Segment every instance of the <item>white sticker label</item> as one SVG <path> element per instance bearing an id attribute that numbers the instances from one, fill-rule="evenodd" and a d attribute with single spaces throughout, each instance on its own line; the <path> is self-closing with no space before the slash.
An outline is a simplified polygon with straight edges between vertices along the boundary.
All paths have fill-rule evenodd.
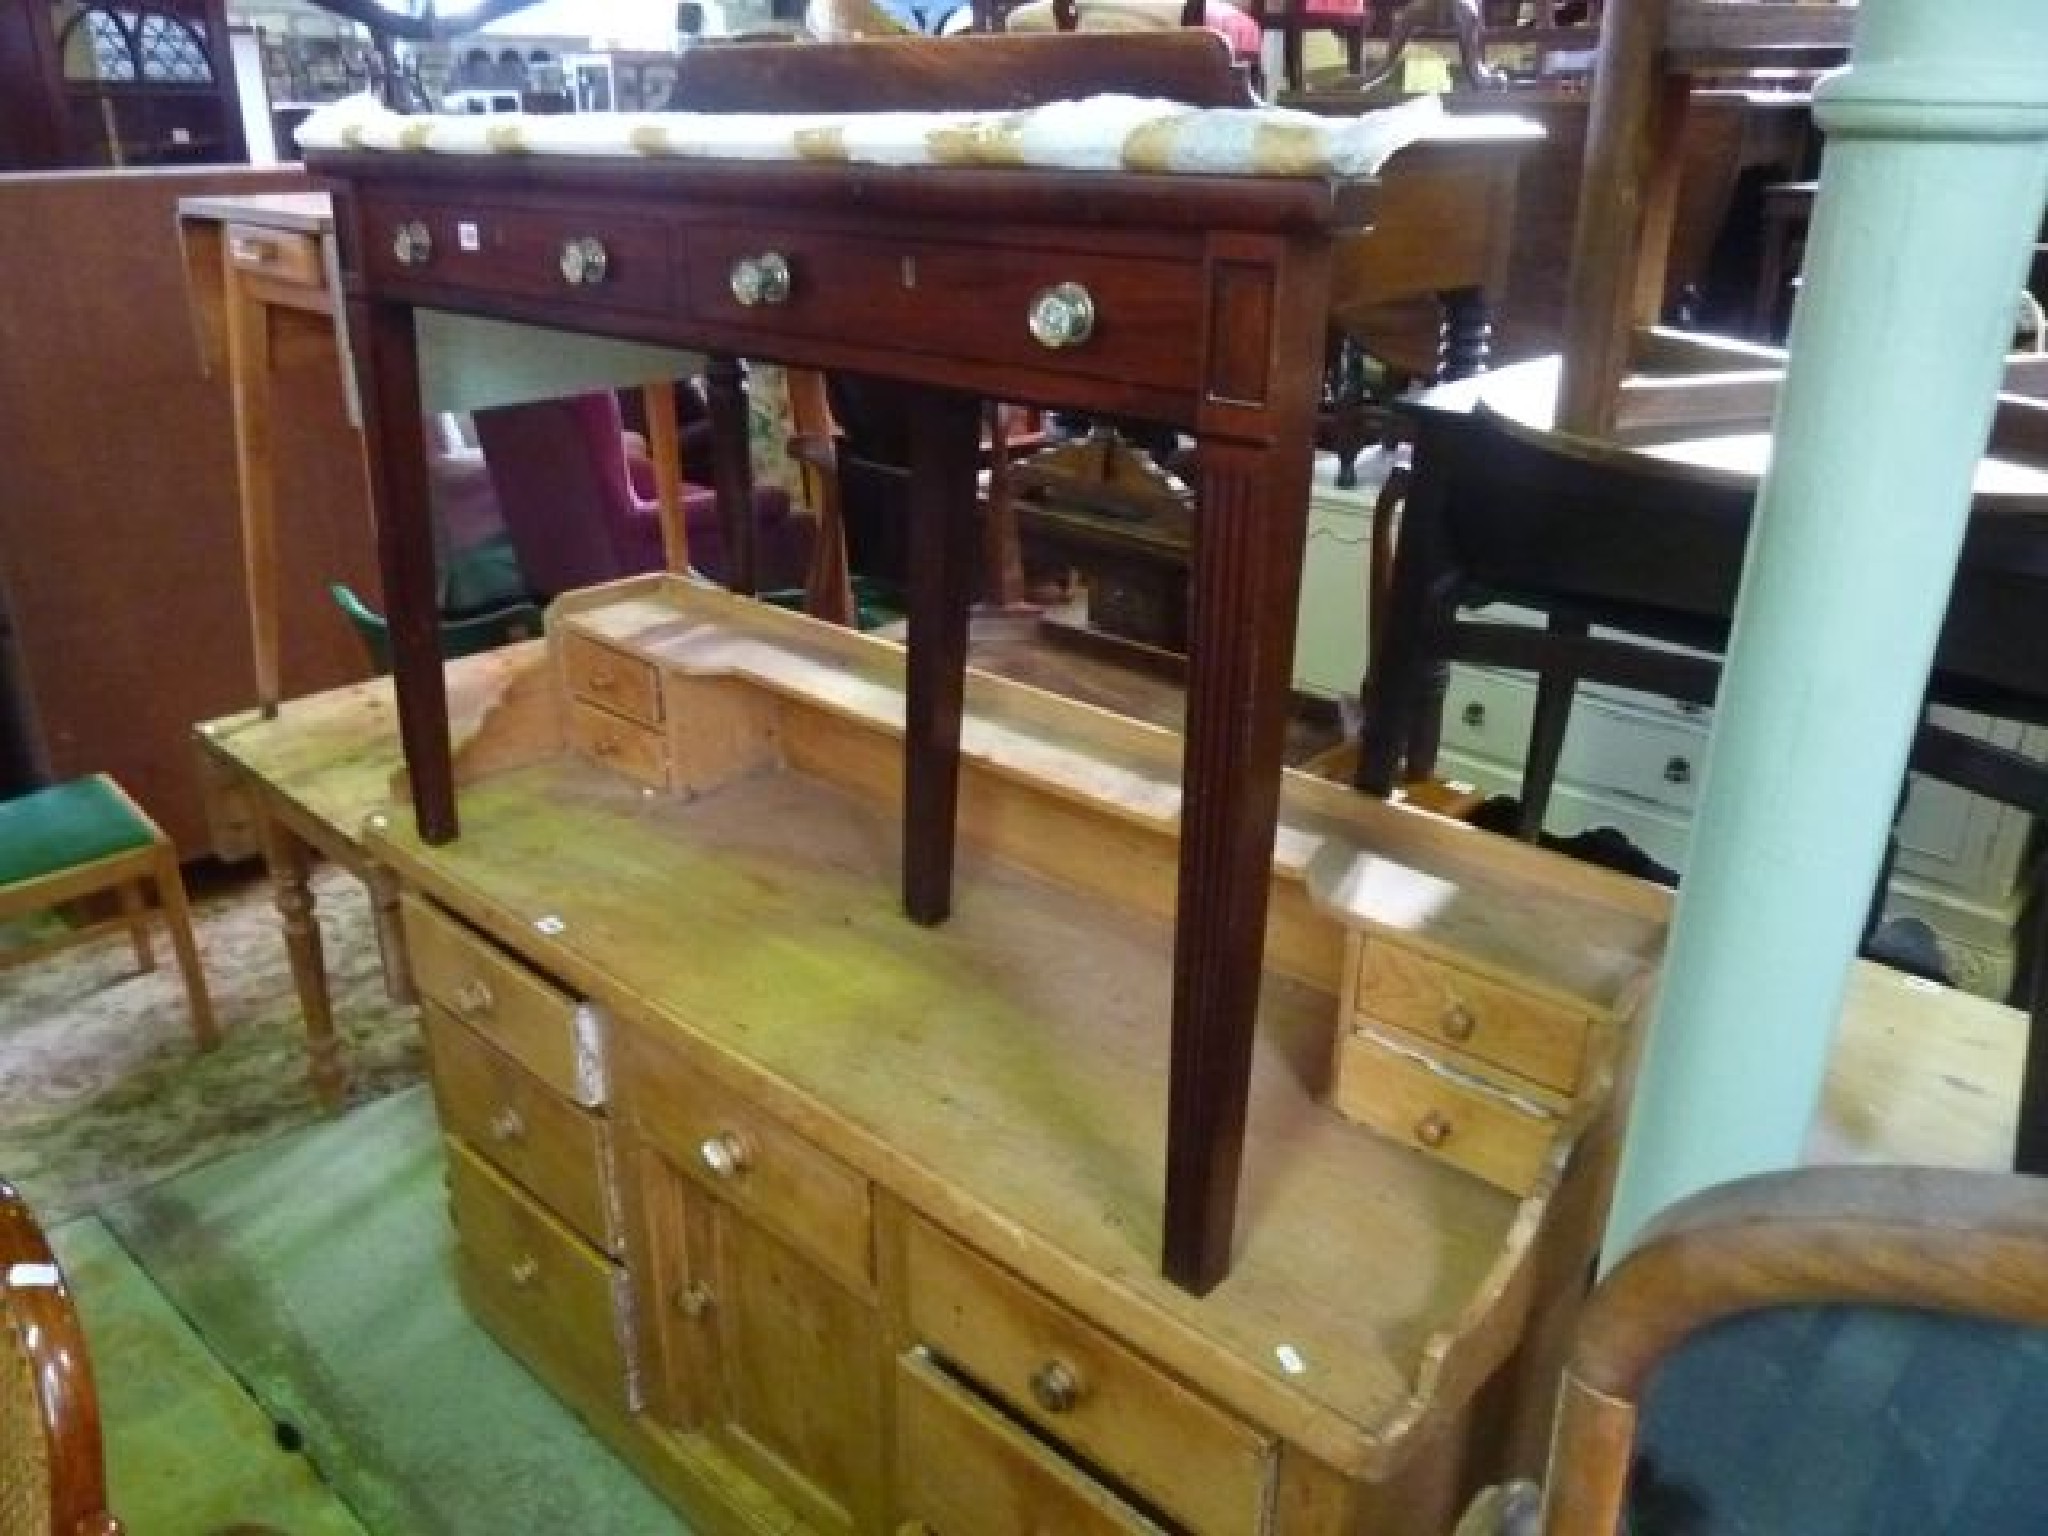
<path id="1" fill-rule="evenodd" d="M 1277 1347 L 1275 1351 L 1276 1357 L 1283 1370 L 1292 1375 L 1300 1375 L 1305 1373 L 1307 1369 L 1306 1363 L 1300 1354 L 1292 1345 L 1284 1344 Z"/>
<path id="2" fill-rule="evenodd" d="M 545 935 L 558 935 L 566 930 L 566 923 L 557 916 L 551 914 L 535 919 L 534 924 L 535 929 Z"/>
<path id="3" fill-rule="evenodd" d="M 482 248 L 479 225 L 470 221 L 458 221 L 456 227 L 458 248 L 465 252 L 478 252 Z"/>

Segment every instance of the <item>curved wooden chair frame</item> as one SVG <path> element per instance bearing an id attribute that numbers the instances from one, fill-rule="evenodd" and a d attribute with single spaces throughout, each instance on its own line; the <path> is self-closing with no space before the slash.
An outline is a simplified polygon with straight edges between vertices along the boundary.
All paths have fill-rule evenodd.
<path id="1" fill-rule="evenodd" d="M 48 1528 L 55 1536 L 120 1536 L 122 1525 L 107 1511 L 100 1415 L 84 1338 L 68 1288 L 36 1220 L 13 1187 L 0 1180 L 0 1325 L 4 1325 L 4 1365 L 0 1365 L 0 1517 L 24 1510 L 33 1518 L 46 1501 Z"/>

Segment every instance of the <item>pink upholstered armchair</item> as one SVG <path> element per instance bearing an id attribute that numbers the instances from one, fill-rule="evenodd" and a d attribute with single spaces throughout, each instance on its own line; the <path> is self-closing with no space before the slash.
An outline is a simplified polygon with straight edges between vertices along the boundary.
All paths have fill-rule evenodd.
<path id="1" fill-rule="evenodd" d="M 503 518 L 529 585 L 543 596 L 664 567 L 664 560 L 651 469 L 642 458 L 636 473 L 616 396 L 607 391 L 484 410 L 474 413 L 476 430 Z M 764 590 L 803 586 L 813 522 L 792 509 L 786 493 L 763 487 L 753 497 L 759 579 Z M 714 494 L 706 487 L 685 482 L 683 511 L 692 567 L 713 580 L 725 580 L 723 537 Z"/>

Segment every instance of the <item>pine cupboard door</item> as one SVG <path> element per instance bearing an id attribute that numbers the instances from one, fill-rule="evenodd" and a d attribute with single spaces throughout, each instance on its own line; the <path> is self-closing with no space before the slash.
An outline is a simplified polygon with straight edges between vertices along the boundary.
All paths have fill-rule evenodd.
<path id="1" fill-rule="evenodd" d="M 674 1429 L 704 1433 L 821 1536 L 852 1536 L 881 1529 L 883 1496 L 882 1398 L 886 1358 L 876 1306 L 781 1239 L 704 1190 L 653 1150 L 642 1150 L 639 1171 L 648 1235 L 656 1345 L 653 1409 Z"/>

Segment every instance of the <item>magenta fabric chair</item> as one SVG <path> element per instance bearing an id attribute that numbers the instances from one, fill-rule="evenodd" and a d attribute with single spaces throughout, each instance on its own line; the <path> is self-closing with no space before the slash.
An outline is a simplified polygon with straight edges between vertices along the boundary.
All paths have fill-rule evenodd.
<path id="1" fill-rule="evenodd" d="M 612 392 L 602 392 L 476 411 L 473 420 L 501 514 L 528 583 L 542 597 L 664 567 L 657 504 L 649 489 L 636 488 L 619 404 Z M 810 546 L 811 521 L 793 512 L 785 492 L 760 487 L 753 496 L 759 585 L 766 591 L 803 585 Z M 716 582 L 727 579 L 722 533 L 713 492 L 686 481 L 683 506 L 691 565 Z"/>

